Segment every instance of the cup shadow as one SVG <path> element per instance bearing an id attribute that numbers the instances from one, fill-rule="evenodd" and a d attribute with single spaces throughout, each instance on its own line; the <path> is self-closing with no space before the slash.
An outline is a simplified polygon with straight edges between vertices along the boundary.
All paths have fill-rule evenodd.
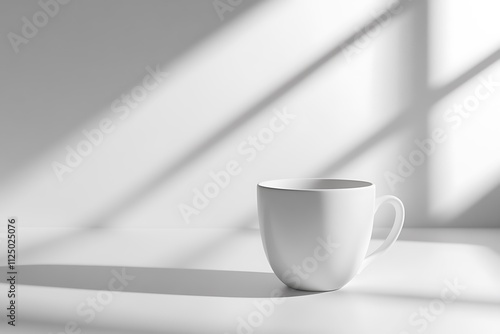
<path id="1" fill-rule="evenodd" d="M 272 273 L 197 269 L 128 267 L 110 266 L 74 265 L 24 265 L 17 266 L 18 276 L 18 284 L 35 286 L 95 290 L 113 290 L 125 285 L 123 292 L 200 296 L 248 298 L 271 298 L 274 290 L 279 290 L 281 297 L 290 297 L 314 294 L 318 292 L 301 291 L 289 288 L 285 285 Z M 7 272 L 7 267 L 0 267 L 2 272 Z"/>

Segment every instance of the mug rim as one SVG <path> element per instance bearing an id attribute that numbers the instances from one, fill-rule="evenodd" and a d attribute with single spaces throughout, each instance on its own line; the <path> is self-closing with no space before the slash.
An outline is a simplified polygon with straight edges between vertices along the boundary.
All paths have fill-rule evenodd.
<path id="1" fill-rule="evenodd" d="M 258 183 L 258 187 L 268 189 L 283 191 L 302 191 L 323 192 L 357 190 L 376 186 L 371 182 L 361 180 L 345 179 L 321 178 L 287 178 L 285 179 L 276 179 L 263 181 Z M 323 182 L 337 184 L 337 187 L 303 187 L 297 186 L 297 182 L 307 182 L 310 181 Z M 295 185 L 286 185 L 291 184 L 296 181 Z"/>

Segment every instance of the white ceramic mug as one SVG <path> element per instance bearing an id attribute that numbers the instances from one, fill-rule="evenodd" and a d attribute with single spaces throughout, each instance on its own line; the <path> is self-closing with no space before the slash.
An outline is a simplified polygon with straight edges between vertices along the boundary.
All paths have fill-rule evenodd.
<path id="1" fill-rule="evenodd" d="M 260 231 L 267 258 L 273 270 L 280 280 L 292 288 L 313 291 L 326 291 L 340 289 L 377 256 L 381 254 L 394 244 L 402 229 L 404 218 L 404 207 L 401 201 L 396 197 L 388 195 L 375 199 L 375 184 L 363 181 L 328 179 L 285 179 L 260 182 L 257 189 Z M 383 203 L 391 204 L 396 211 L 395 220 L 390 234 L 380 247 L 367 256 L 367 252 L 373 227 L 374 214 Z"/>

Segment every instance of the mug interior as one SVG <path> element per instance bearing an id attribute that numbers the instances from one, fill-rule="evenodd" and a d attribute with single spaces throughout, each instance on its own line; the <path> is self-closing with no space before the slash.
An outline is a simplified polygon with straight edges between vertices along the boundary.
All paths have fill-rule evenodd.
<path id="1" fill-rule="evenodd" d="M 303 179 L 297 178 L 299 179 L 282 179 L 265 181 L 258 184 L 261 187 L 272 189 L 283 190 L 317 191 L 326 190 L 348 189 L 368 187 L 373 185 L 372 183 L 364 181 L 355 180 L 333 179 L 323 179 L 307 178 Z"/>

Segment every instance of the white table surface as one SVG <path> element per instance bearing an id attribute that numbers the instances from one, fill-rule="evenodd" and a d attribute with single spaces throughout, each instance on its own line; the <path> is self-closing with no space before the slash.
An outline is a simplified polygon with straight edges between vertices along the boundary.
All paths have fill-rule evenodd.
<path id="1" fill-rule="evenodd" d="M 273 274 L 267 262 L 257 230 L 203 229 L 99 229 L 21 228 L 19 232 L 19 248 L 18 325 L 14 328 L 5 325 L 5 315 L 3 310 L 0 333 L 65 333 L 65 325 L 73 321 L 78 324 L 77 330 L 67 329 L 69 333 L 119 333 L 402 333 L 500 333 L 500 229 L 405 229 L 400 239 L 391 250 L 339 291 L 322 293 L 298 292 L 285 287 Z M 123 290 L 104 294 L 113 275 L 113 269 L 134 276 Z M 92 320 L 76 312 L 79 307 L 88 307 L 87 299 L 99 296 L 112 298 L 99 304 Z M 449 303 L 441 302 L 441 293 L 449 281 L 461 285 L 456 300 Z M 0 300 L 5 310 L 7 284 L 3 278 L 0 287 Z M 371 247 L 375 247 L 387 231 L 376 230 Z M 270 299 L 272 291 L 277 289 L 286 296 L 280 299 Z M 0 260 L 5 278 L 5 252 L 3 244 Z M 274 305 L 273 310 L 260 311 L 256 305 L 270 305 Z M 238 327 L 241 321 L 256 324 L 245 328 Z M 429 310 L 428 320 L 418 312 Z"/>

